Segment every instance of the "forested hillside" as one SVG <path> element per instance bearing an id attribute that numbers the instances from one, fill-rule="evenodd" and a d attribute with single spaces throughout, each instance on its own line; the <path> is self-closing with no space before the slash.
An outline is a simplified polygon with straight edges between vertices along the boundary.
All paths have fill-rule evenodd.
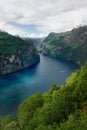
<path id="1" fill-rule="evenodd" d="M 13 36 L 5 32 L 0 32 L 0 75 L 3 75 L 15 72 L 19 70 L 23 69 L 27 67 L 29 67 L 39 62 L 40 58 L 36 49 L 31 42 L 25 42 L 24 40 L 17 36 Z"/>
<path id="2" fill-rule="evenodd" d="M 83 26 L 83 27 L 76 28 L 71 31 L 66 32 L 62 33 L 51 33 L 47 36 L 43 42 L 43 46 L 39 45 L 40 46 L 38 50 L 39 51 L 43 53 L 44 55 L 48 55 L 54 57 L 62 58 L 67 60 L 72 61 L 80 65 L 82 65 L 87 59 L 87 26 Z"/>
<path id="3" fill-rule="evenodd" d="M 55 85 L 57 84 L 52 85 L 49 91 L 44 93 L 43 95 L 39 93 L 37 93 L 33 95 L 27 99 L 19 106 L 18 110 L 17 117 L 15 118 L 11 116 L 1 117 L 0 120 L 0 130 L 87 130 L 87 61 L 81 68 L 81 69 L 76 71 L 76 72 L 71 74 L 71 76 L 67 79 L 65 84 L 61 86 Z"/>

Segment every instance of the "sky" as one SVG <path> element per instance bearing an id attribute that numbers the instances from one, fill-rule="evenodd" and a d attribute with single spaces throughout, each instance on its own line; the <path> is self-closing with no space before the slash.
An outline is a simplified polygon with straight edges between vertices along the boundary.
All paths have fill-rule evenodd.
<path id="1" fill-rule="evenodd" d="M 58 32 L 56 33 L 68 31 L 79 26 L 87 25 L 87 0 L 0 0 L 0 30 L 6 31 L 7 32 L 13 35 L 18 35 L 24 37 L 43 37 L 47 35 L 51 32 Z"/>

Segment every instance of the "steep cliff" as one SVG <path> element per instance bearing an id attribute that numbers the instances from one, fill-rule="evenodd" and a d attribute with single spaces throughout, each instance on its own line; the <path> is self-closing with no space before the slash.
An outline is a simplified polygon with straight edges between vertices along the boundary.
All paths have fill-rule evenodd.
<path id="1" fill-rule="evenodd" d="M 29 67 L 39 62 L 40 60 L 40 58 L 36 49 L 33 45 L 32 43 L 28 42 L 26 42 L 19 37 L 13 36 L 4 32 L 0 32 L 0 75 L 3 75 L 15 72 L 22 69 Z"/>
<path id="2" fill-rule="evenodd" d="M 84 27 L 81 27 L 74 29 L 71 31 L 63 33 L 50 33 L 46 38 L 43 43 L 42 53 L 46 55 L 50 55 L 50 56 L 62 58 L 64 59 L 78 63 L 80 65 L 82 65 L 87 59 L 87 26 L 82 26 Z"/>

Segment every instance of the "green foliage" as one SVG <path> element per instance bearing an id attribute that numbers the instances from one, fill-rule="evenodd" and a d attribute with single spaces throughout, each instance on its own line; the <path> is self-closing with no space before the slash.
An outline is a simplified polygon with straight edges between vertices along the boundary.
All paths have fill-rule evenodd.
<path id="1" fill-rule="evenodd" d="M 44 125 L 53 125 L 53 124 L 56 120 L 56 111 L 53 104 L 47 104 L 49 103 L 45 104 L 44 105 L 41 109 L 39 113 L 40 124 L 41 123 Z"/>
<path id="2" fill-rule="evenodd" d="M 51 125 L 45 126 L 41 124 L 38 126 L 39 127 L 34 130 L 55 130 L 54 127 L 53 129 Z"/>
<path id="3" fill-rule="evenodd" d="M 10 122 L 8 125 L 5 126 L 4 130 L 20 130 L 20 129 L 17 122 L 15 121 Z"/>
<path id="4" fill-rule="evenodd" d="M 9 54 L 7 53 L 11 54 L 10 53 L 14 54 L 18 52 L 19 49 L 22 49 L 22 46 L 27 47 L 25 46 L 30 46 L 33 44 L 29 42 L 26 42 L 19 37 L 13 36 L 9 34 L 4 32 L 0 32 L 0 54 Z"/>
<path id="5" fill-rule="evenodd" d="M 63 121 L 63 119 L 67 119 L 68 115 L 73 112 L 74 112 L 77 107 L 76 103 L 75 103 L 73 95 L 69 93 L 71 92 L 67 91 L 67 89 L 63 87 L 61 87 L 59 91 L 55 91 L 53 94 L 53 102 L 55 103 L 54 107 L 55 106 L 54 108 L 56 109 L 56 112 L 58 116 L 57 115 L 58 120 L 57 118 L 58 122 Z"/>
<path id="6" fill-rule="evenodd" d="M 56 85 L 58 84 L 53 84 L 48 92 L 45 92 L 43 95 L 45 101 L 43 102 L 47 103 L 52 102 L 53 98 L 52 97 L 53 92 L 59 89 L 60 88 Z"/>
<path id="7" fill-rule="evenodd" d="M 15 119 L 11 116 L 7 116 L 2 118 L 1 117 L 0 124 L 0 129 L 3 130 L 4 130 L 5 126 L 8 124 L 13 120 Z"/>
<path id="8" fill-rule="evenodd" d="M 39 108 L 43 106 L 43 103 L 44 101 L 42 95 L 38 93 L 36 93 L 36 94 L 32 96 L 28 99 L 26 100 L 20 105 L 18 115 L 18 120 L 21 127 L 21 128 L 25 128 L 26 126 L 27 125 L 28 125 L 30 120 L 31 120 L 32 117 L 33 119 L 34 114 L 38 107 Z"/>
<path id="9" fill-rule="evenodd" d="M 80 111 L 77 111 L 73 114 L 69 115 L 68 120 L 65 122 L 60 124 L 60 130 L 87 130 L 87 116 L 85 115 L 83 115 L 85 114 Z"/>

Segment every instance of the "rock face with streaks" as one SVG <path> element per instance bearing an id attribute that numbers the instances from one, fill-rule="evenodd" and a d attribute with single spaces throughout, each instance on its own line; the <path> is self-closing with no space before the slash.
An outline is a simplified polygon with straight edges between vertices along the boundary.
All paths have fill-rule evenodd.
<path id="1" fill-rule="evenodd" d="M 0 32 L 0 75 L 3 75 L 12 73 L 20 70 L 31 66 L 37 64 L 40 60 L 40 58 L 36 49 L 33 45 L 33 44 L 29 42 L 25 42 L 24 40 L 19 37 L 13 36 L 9 34 L 8 34 L 5 32 Z"/>

